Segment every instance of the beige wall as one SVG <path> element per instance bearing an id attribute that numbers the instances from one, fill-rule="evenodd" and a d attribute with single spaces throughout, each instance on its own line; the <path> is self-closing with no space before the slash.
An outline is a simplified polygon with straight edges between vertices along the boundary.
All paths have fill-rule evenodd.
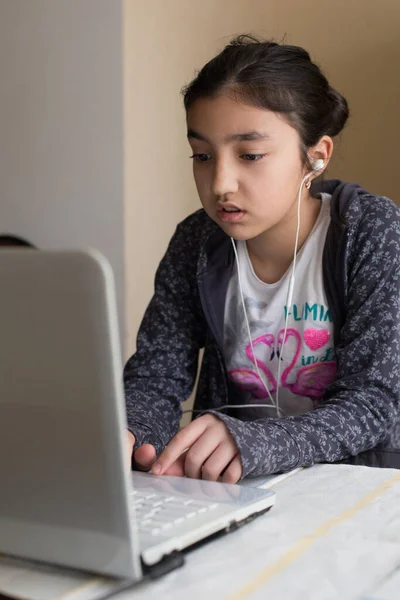
<path id="1" fill-rule="evenodd" d="M 400 130 L 398 106 L 400 90 L 400 2 L 396 0 L 300 0 L 254 2 L 260 6 L 259 21 L 265 34 L 280 39 L 286 34 L 287 42 L 304 46 L 308 49 L 314 59 L 324 70 L 332 84 L 342 92 L 349 102 L 352 115 L 331 165 L 330 175 L 360 183 L 373 192 L 388 195 L 399 202 L 396 162 L 400 160 L 400 153 L 397 141 Z"/>
<path id="2" fill-rule="evenodd" d="M 180 95 L 180 88 L 193 77 L 194 71 L 215 53 L 231 35 L 240 30 L 254 28 L 255 20 L 245 2 L 204 0 L 200 3 L 183 0 L 127 0 L 125 21 L 126 29 L 126 231 L 126 318 L 128 334 L 128 351 L 134 348 L 136 331 L 152 292 L 155 269 L 178 222 L 200 206 L 192 179 L 188 145 L 186 141 L 185 118 Z"/>
<path id="3" fill-rule="evenodd" d="M 188 148 L 185 138 L 185 121 L 179 91 L 182 85 L 193 77 L 194 71 L 220 49 L 231 35 L 249 31 L 280 40 L 285 34 L 287 42 L 305 46 L 324 69 L 331 81 L 348 99 L 353 115 L 331 165 L 330 174 L 361 183 L 374 192 L 386 194 L 398 200 L 396 162 L 400 158 L 397 143 L 399 124 L 397 103 L 400 89 L 400 2 L 396 0 L 266 0 L 204 0 L 197 2 L 186 0 L 126 0 L 125 30 L 126 172 L 126 305 L 128 352 L 134 349 L 136 332 L 145 307 L 152 294 L 154 272 L 178 221 L 200 206 L 192 180 Z"/>

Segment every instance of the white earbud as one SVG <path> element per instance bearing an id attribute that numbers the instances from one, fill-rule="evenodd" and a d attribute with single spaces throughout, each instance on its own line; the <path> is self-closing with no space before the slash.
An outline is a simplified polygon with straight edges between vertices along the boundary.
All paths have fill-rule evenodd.
<path id="1" fill-rule="evenodd" d="M 305 182 L 306 188 L 309 189 L 311 185 L 311 177 L 317 172 L 323 169 L 325 165 L 324 160 L 322 159 L 311 159 L 309 156 L 312 168 L 312 169 L 305 177 L 301 185 Z"/>
<path id="2" fill-rule="evenodd" d="M 311 165 L 312 163 L 313 172 L 319 171 L 320 170 L 324 168 L 325 164 L 323 159 L 314 159 L 316 160 L 312 160 Z"/>

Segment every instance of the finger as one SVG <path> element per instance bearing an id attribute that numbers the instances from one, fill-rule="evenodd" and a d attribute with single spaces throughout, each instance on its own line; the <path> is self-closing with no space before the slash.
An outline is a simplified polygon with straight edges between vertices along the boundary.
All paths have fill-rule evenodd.
<path id="1" fill-rule="evenodd" d="M 134 454 L 134 459 L 136 466 L 143 470 L 149 470 L 156 459 L 156 452 L 155 447 L 149 444 L 144 444 L 137 449 Z"/>
<path id="2" fill-rule="evenodd" d="M 240 479 L 242 475 L 242 465 L 241 461 L 240 454 L 237 454 L 228 467 L 222 476 L 221 481 L 225 483 L 237 483 Z"/>
<path id="3" fill-rule="evenodd" d="M 185 475 L 184 467 L 185 461 L 185 453 L 184 453 L 164 472 L 164 475 L 176 476 L 177 477 L 184 477 Z"/>
<path id="4" fill-rule="evenodd" d="M 223 441 L 203 465 L 202 470 L 202 479 L 210 481 L 216 481 L 224 469 L 229 466 L 237 453 L 237 449 L 229 441 Z"/>
<path id="5" fill-rule="evenodd" d="M 202 435 L 206 428 L 208 421 L 203 421 L 200 417 L 179 431 L 165 448 L 158 458 L 156 463 L 152 466 L 152 473 L 156 475 L 161 475 L 178 459 L 187 448 L 191 447 L 198 438 Z"/>
<path id="6" fill-rule="evenodd" d="M 185 454 L 184 469 L 185 474 L 187 477 L 201 479 L 202 477 L 202 469 L 203 465 L 212 454 L 218 447 L 221 442 L 216 435 L 215 430 L 207 429 L 189 449 Z"/>

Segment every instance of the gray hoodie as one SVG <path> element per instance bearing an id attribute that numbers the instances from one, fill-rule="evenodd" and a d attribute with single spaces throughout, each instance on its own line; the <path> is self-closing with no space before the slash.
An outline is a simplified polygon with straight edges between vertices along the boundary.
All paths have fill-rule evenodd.
<path id="1" fill-rule="evenodd" d="M 400 209 L 389 199 L 372 195 L 356 185 L 333 180 L 316 185 L 313 191 L 331 193 L 331 223 L 327 234 L 323 256 L 323 274 L 325 290 L 333 320 L 337 374 L 336 379 L 326 388 L 319 406 L 301 416 L 243 421 L 233 416 L 228 409 L 220 413 L 214 410 L 228 404 L 240 403 L 241 391 L 228 379 L 222 353 L 225 301 L 228 284 L 234 265 L 234 256 L 229 237 L 201 210 L 191 215 L 178 226 L 157 272 L 154 295 L 147 309 L 138 334 L 136 354 L 127 362 L 124 374 L 128 426 L 136 438 L 136 446 L 151 442 L 159 453 L 178 430 L 182 403 L 192 393 L 198 368 L 199 350 L 205 348 L 195 399 L 195 409 L 213 413 L 225 423 L 239 447 L 244 476 L 275 473 L 320 462 L 353 462 L 381 466 L 400 467 Z"/>

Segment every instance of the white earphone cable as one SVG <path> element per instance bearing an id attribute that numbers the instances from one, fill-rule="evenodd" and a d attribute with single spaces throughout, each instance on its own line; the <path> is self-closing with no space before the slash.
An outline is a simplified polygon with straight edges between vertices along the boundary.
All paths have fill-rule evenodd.
<path id="1" fill-rule="evenodd" d="M 247 331 L 256 370 L 258 376 L 268 394 L 271 404 L 265 404 L 262 406 L 273 408 L 277 408 L 271 393 L 264 379 L 261 375 L 256 359 L 248 318 L 244 299 L 242 282 L 240 270 L 240 266 L 238 254 L 235 242 L 232 237 L 231 240 L 234 251 L 236 260 L 238 280 L 242 307 L 243 307 L 244 314 Z"/>
<path id="2" fill-rule="evenodd" d="M 292 268 L 288 289 L 286 303 L 286 311 L 284 332 L 281 349 L 279 356 L 276 396 L 274 400 L 268 386 L 260 372 L 255 355 L 249 322 L 245 304 L 240 268 L 239 258 L 235 242 L 232 237 L 231 240 L 234 251 L 236 262 L 240 296 L 244 314 L 247 332 L 251 348 L 257 374 L 269 396 L 271 404 L 245 404 L 225 405 L 212 410 L 219 411 L 229 408 L 237 409 L 240 408 L 275 408 L 278 416 L 286 416 L 279 405 L 279 395 L 281 371 L 281 361 L 283 361 L 283 350 L 286 339 L 290 309 L 292 304 L 294 289 L 299 237 L 301 222 L 301 196 L 305 182 L 316 172 L 321 170 L 324 166 L 324 162 L 321 159 L 316 161 L 313 171 L 305 175 L 301 182 L 298 194 L 297 203 L 297 224 L 294 250 Z M 181 414 L 192 413 L 201 413 L 206 410 L 186 410 Z"/>
<path id="3" fill-rule="evenodd" d="M 297 201 L 297 224 L 294 250 L 292 268 L 288 289 L 286 305 L 286 309 L 285 324 L 278 364 L 276 399 L 277 412 L 279 416 L 279 385 L 281 374 L 281 363 L 283 360 L 283 351 L 287 333 L 290 309 L 292 304 L 295 280 L 295 274 L 297 258 L 298 246 L 301 221 L 301 196 L 304 184 L 314 171 L 309 173 L 303 178 L 299 189 Z"/>
<path id="4" fill-rule="evenodd" d="M 235 409 L 244 408 L 268 408 L 271 406 L 270 405 L 262 403 L 258 404 L 256 403 L 253 403 L 249 404 L 235 404 L 233 405 L 227 404 L 220 407 L 214 408 L 212 410 L 218 412 L 227 409 L 231 408 Z M 189 409 L 181 412 L 183 413 L 181 414 L 194 413 L 201 413 L 209 411 L 211 409 L 196 410 Z"/>

